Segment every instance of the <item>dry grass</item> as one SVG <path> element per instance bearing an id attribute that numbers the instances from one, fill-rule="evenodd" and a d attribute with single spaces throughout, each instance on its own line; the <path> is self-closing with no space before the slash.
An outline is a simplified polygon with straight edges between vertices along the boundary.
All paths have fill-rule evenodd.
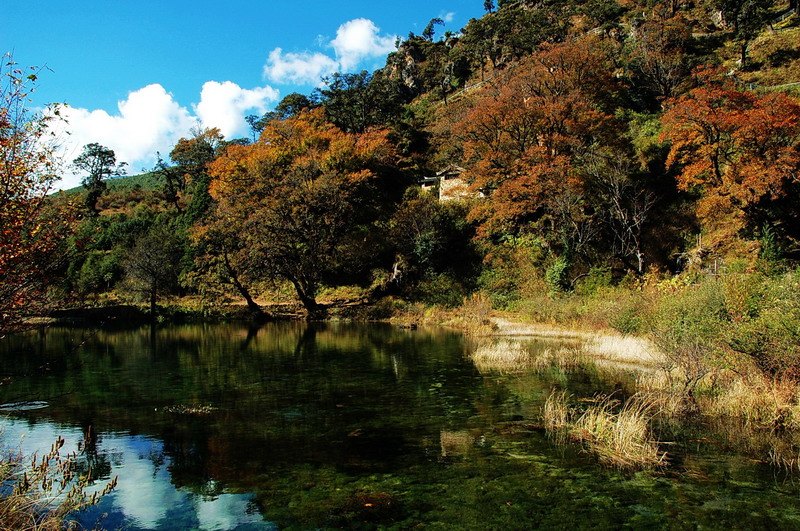
<path id="1" fill-rule="evenodd" d="M 532 357 L 520 341 L 500 340 L 483 342 L 476 347 L 472 354 L 472 360 L 476 367 L 482 374 L 495 373 L 507 374 L 524 372 L 530 369 L 532 365 Z"/>
<path id="2" fill-rule="evenodd" d="M 590 406 L 578 415 L 576 410 L 569 408 L 567 393 L 554 391 L 547 399 L 544 409 L 544 420 L 546 428 L 558 439 L 564 440 L 568 439 L 582 443 L 586 449 L 596 455 L 601 462 L 609 466 L 628 470 L 652 468 L 663 466 L 666 461 L 666 453 L 661 452 L 658 443 L 652 436 L 649 424 L 654 415 L 656 405 L 643 395 L 635 395 L 623 404 L 610 396 L 601 397 L 596 404 Z"/>
<path id="3" fill-rule="evenodd" d="M 581 348 L 554 343 L 552 348 L 548 348 L 537 354 L 531 352 L 525 342 L 516 339 L 501 339 L 482 340 L 474 349 L 471 356 L 476 368 L 483 374 L 497 373 L 504 374 L 516 374 L 528 372 L 539 372 L 554 368 L 567 372 L 576 370 L 585 364 L 586 358 Z"/>
<path id="4" fill-rule="evenodd" d="M 575 437 L 583 442 L 603 463 L 622 469 L 635 469 L 659 467 L 665 464 L 666 454 L 660 451 L 658 442 L 652 437 L 649 424 L 654 414 L 655 405 L 641 395 L 630 398 L 619 410 L 620 405 L 618 401 L 610 397 L 605 397 L 596 405 L 590 407 L 576 420 L 572 431 Z"/>
<path id="5" fill-rule="evenodd" d="M 700 415 L 704 420 L 704 425 L 728 447 L 785 471 L 795 473 L 800 472 L 800 418 L 800 387 L 795 380 L 786 378 L 770 378 L 753 374 L 746 377 L 728 370 L 715 370 L 698 383 L 695 401 L 683 394 L 682 376 L 666 372 L 642 373 L 637 379 L 637 388 L 646 392 L 658 406 L 659 417 L 670 422 L 679 422 L 689 415 Z"/>
<path id="6" fill-rule="evenodd" d="M 490 319 L 492 308 L 491 302 L 487 295 L 479 292 L 464 298 L 462 306 L 460 310 L 461 328 L 469 335 L 476 336 L 484 336 L 491 335 L 495 332 L 496 328 Z"/>
<path id="7" fill-rule="evenodd" d="M 91 478 L 86 476 L 76 477 L 75 472 L 75 455 L 60 455 L 65 440 L 58 438 L 48 453 L 40 458 L 34 455 L 28 465 L 23 464 L 22 456 L 6 458 L 0 466 L 0 482 L 12 490 L 0 500 L 0 529 L 28 530 L 55 530 L 64 528 L 64 518 L 70 513 L 95 503 L 116 486 L 116 477 L 102 489 L 88 496 L 85 490 Z"/>
<path id="8" fill-rule="evenodd" d="M 796 380 L 789 378 L 769 378 L 756 374 L 744 376 L 726 369 L 712 371 L 699 381 L 694 394 L 694 411 L 708 418 L 723 419 L 737 419 L 744 428 L 776 430 L 793 430 L 800 427 L 800 385 Z M 678 416 L 687 414 L 685 407 L 669 407 L 669 403 L 679 404 L 693 398 L 683 394 L 682 382 L 684 378 L 677 367 L 667 371 L 642 372 L 637 374 L 636 387 L 639 391 L 659 399 L 660 414 L 667 416 Z"/>
<path id="9" fill-rule="evenodd" d="M 604 334 L 597 333 L 588 339 L 585 346 L 587 353 L 602 359 L 610 360 L 634 366 L 655 366 L 661 362 L 661 355 L 651 341 L 645 338 L 604 333 Z"/>
<path id="10" fill-rule="evenodd" d="M 570 429 L 571 411 L 569 405 L 569 400 L 566 391 L 554 391 L 546 399 L 543 412 L 545 430 L 552 436 L 561 442 L 565 441 Z"/>
<path id="11" fill-rule="evenodd" d="M 548 324 L 521 323 L 502 317 L 494 317 L 490 319 L 497 329 L 494 335 L 510 337 L 529 337 L 571 339 L 576 339 L 589 337 L 587 333 L 563 328 Z"/>

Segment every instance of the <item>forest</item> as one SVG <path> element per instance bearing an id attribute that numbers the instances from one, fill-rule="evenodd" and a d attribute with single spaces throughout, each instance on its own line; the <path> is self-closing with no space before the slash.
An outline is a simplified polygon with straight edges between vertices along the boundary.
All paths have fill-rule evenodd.
<path id="1" fill-rule="evenodd" d="M 272 112 L 248 118 L 252 137 L 225 139 L 217 129 L 196 130 L 163 155 L 149 173 L 130 177 L 108 147 L 89 143 L 71 165 L 84 177 L 81 188 L 50 194 L 57 175 L 48 142 L 48 125 L 59 113 L 31 114 L 25 104 L 40 72 L 19 67 L 9 56 L 2 67 L 0 123 L 0 228 L 0 328 L 10 332 L 36 317 L 72 308 L 110 308 L 131 304 L 153 318 L 281 317 L 425 320 L 438 311 L 465 324 L 469 314 L 489 307 L 524 320 L 650 336 L 664 350 L 690 398 L 705 375 L 723 369 L 756 376 L 758 389 L 796 380 L 800 366 L 800 21 L 797 1 L 761 0 L 540 0 L 485 1 L 485 15 L 454 32 L 434 17 L 420 35 L 409 32 L 379 71 L 333 74 L 313 93 L 286 95 Z"/>

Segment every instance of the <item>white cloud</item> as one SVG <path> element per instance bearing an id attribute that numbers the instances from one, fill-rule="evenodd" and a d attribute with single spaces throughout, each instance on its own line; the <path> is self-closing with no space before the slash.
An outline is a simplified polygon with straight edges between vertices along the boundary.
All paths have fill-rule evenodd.
<path id="1" fill-rule="evenodd" d="M 196 113 L 203 127 L 218 127 L 223 135 L 227 138 L 232 138 L 246 129 L 246 123 L 244 117 L 247 111 L 254 110 L 259 114 L 265 113 L 267 109 L 267 104 L 274 102 L 278 99 L 279 94 L 277 90 L 269 86 L 250 89 L 244 89 L 230 81 L 223 82 L 209 81 L 202 86 L 200 101 L 196 106 Z"/>
<path id="2" fill-rule="evenodd" d="M 455 14 L 454 12 L 447 12 L 439 15 L 439 19 L 440 17 L 446 24 L 450 23 L 454 20 Z"/>
<path id="3" fill-rule="evenodd" d="M 135 174 L 154 166 L 157 152 L 167 154 L 181 137 L 187 137 L 194 126 L 219 127 L 222 133 L 228 138 L 246 134 L 247 130 L 244 117 L 250 109 L 260 113 L 266 112 L 268 104 L 278 100 L 278 91 L 268 86 L 245 89 L 230 81 L 223 82 L 209 81 L 203 85 L 200 96 L 200 102 L 194 106 L 194 113 L 180 104 L 160 84 L 152 84 L 129 93 L 128 98 L 117 103 L 118 112 L 111 114 L 104 110 L 92 110 L 66 106 L 60 109 L 65 121 L 55 121 L 54 132 L 61 141 L 63 160 L 68 163 L 78 156 L 84 145 L 95 142 L 113 149 L 118 162 L 128 162 L 130 173 Z M 79 184 L 81 176 L 71 174 L 70 168 L 62 170 L 63 180 L 56 185 L 60 188 L 70 188 Z"/>
<path id="4" fill-rule="evenodd" d="M 338 70 L 339 65 L 335 60 L 319 52 L 313 53 L 306 52 L 300 53 L 284 53 L 281 48 L 276 48 L 269 55 L 267 63 L 264 67 L 264 74 L 266 78 L 274 82 L 289 84 L 318 84 L 321 78 Z"/>
<path id="5" fill-rule="evenodd" d="M 198 123 L 186 108 L 179 105 L 161 85 L 152 84 L 128 94 L 127 100 L 118 102 L 118 113 L 112 115 L 104 110 L 91 110 L 66 106 L 60 111 L 66 121 L 56 123 L 56 128 L 63 142 L 63 157 L 68 162 L 77 156 L 85 144 L 96 142 L 113 149 L 119 162 L 128 162 L 132 172 L 137 172 L 145 165 L 153 165 L 156 151 L 167 152 L 176 141 Z M 68 188 L 78 184 L 80 176 L 71 176 L 67 173 L 61 186 Z"/>
<path id="6" fill-rule="evenodd" d="M 360 18 L 343 23 L 337 30 L 336 38 L 330 41 L 343 70 L 350 70 L 363 60 L 384 55 L 394 50 L 396 37 L 391 35 L 387 36 L 379 36 L 380 29 L 370 19 Z"/>
<path id="7" fill-rule="evenodd" d="M 285 52 L 280 48 L 275 48 L 269 55 L 264 68 L 264 77 L 276 83 L 288 83 L 318 85 L 323 77 L 338 71 L 351 71 L 365 60 L 380 57 L 394 50 L 397 37 L 393 35 L 381 35 L 379 27 L 369 19 L 359 18 L 342 23 L 337 30 L 335 38 L 326 43 L 322 36 L 317 36 L 317 44 L 334 50 L 335 58 L 320 52 Z"/>

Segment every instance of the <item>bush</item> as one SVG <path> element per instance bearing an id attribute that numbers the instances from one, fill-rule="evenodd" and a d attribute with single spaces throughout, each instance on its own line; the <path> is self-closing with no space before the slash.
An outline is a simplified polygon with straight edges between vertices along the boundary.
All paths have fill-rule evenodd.
<path id="1" fill-rule="evenodd" d="M 683 391 L 688 397 L 692 397 L 695 386 L 712 367 L 722 365 L 725 358 L 722 348 L 722 340 L 727 321 L 724 293 L 719 281 L 711 279 L 696 285 L 691 286 L 677 293 L 662 297 L 648 324 L 650 338 L 662 351 L 667 361 L 668 369 L 678 369 L 683 381 Z"/>
<path id="2" fill-rule="evenodd" d="M 549 288 L 553 292 L 558 292 L 564 290 L 567 286 L 568 288 L 567 275 L 570 265 L 567 259 L 563 257 L 557 257 L 547 268 L 545 272 L 545 281 Z"/>
<path id="3" fill-rule="evenodd" d="M 761 371 L 768 375 L 788 372 L 795 376 L 800 375 L 800 270 L 774 278 L 764 280 L 757 285 L 752 274 L 740 281 L 748 285 L 749 298 L 748 311 L 738 323 L 730 328 L 727 338 L 727 345 L 734 351 L 745 355 L 754 362 Z"/>
<path id="4" fill-rule="evenodd" d="M 575 285 L 575 293 L 582 296 L 592 296 L 602 289 L 612 286 L 612 279 L 611 270 L 606 267 L 594 267 Z"/>
<path id="5" fill-rule="evenodd" d="M 428 276 L 419 283 L 416 290 L 416 298 L 422 302 L 429 304 L 443 306 L 449 308 L 454 308 L 460 305 L 466 295 L 466 291 L 463 285 L 447 274 L 437 274 Z"/>

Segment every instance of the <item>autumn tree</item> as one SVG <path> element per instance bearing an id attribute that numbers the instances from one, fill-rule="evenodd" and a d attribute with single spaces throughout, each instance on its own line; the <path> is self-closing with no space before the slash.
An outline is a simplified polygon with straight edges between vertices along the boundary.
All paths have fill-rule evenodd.
<path id="1" fill-rule="evenodd" d="M 565 253 L 578 252 L 588 244 L 595 229 L 585 201 L 583 179 L 576 166 L 579 154 L 592 144 L 613 144 L 614 119 L 605 109 L 610 107 L 614 83 L 602 45 L 593 39 L 557 45 L 543 45 L 542 50 L 521 64 L 515 72 L 478 102 L 459 127 L 464 133 L 465 163 L 474 188 L 489 195 L 490 200 L 477 205 L 471 215 L 479 224 L 479 234 L 486 238 L 497 239 L 529 229 L 535 224 Z"/>
<path id="2" fill-rule="evenodd" d="M 304 111 L 294 118 L 270 122 L 262 133 L 259 142 L 248 146 L 232 146 L 209 166 L 213 180 L 211 190 L 216 202 L 216 213 L 199 233 L 213 233 L 223 224 L 222 230 L 235 235 L 235 245 L 226 247 L 232 266 L 241 272 L 246 267 L 249 278 L 278 279 L 290 282 L 312 320 L 325 315 L 325 307 L 317 301 L 320 286 L 326 281 L 333 283 L 375 255 L 375 248 L 370 242 L 370 226 L 378 211 L 381 189 L 378 185 L 395 156 L 384 131 L 373 131 L 360 134 L 347 133 L 326 121 L 324 110 Z"/>
<path id="3" fill-rule="evenodd" d="M 310 109 L 318 105 L 307 96 L 296 92 L 287 95 L 278 103 L 273 111 L 270 111 L 261 116 L 255 115 L 249 115 L 245 118 L 250 126 L 253 137 L 254 142 L 269 122 L 273 120 L 283 120 L 295 116 L 305 109 Z"/>
<path id="4" fill-rule="evenodd" d="M 63 253 L 61 247 L 70 230 L 70 220 L 73 216 L 69 203 L 60 207 L 46 197 L 57 178 L 58 161 L 49 127 L 51 121 L 59 119 L 57 107 L 52 107 L 42 114 L 34 114 L 26 107 L 39 72 L 38 68 L 24 69 L 18 67 L 9 54 L 3 56 L 0 65 L 0 333 L 4 333 L 17 325 L 24 314 L 34 313 L 38 305 L 43 302 L 46 287 L 62 263 Z"/>
<path id="5" fill-rule="evenodd" d="M 81 154 L 73 160 L 73 165 L 77 171 L 83 173 L 82 184 L 86 190 L 85 204 L 91 216 L 95 217 L 100 214 L 96 204 L 107 188 L 106 180 L 110 177 L 124 174 L 125 162 L 117 164 L 115 152 L 111 149 L 96 143 L 91 143 L 84 146 Z"/>
<path id="6" fill-rule="evenodd" d="M 679 189 L 698 193 L 697 216 L 715 235 L 717 244 L 736 235 L 740 230 L 751 224 L 756 211 L 788 197 L 797 202 L 797 188 L 800 171 L 800 103 L 784 93 L 759 94 L 740 90 L 716 71 L 704 69 L 698 72 L 699 86 L 683 96 L 671 100 L 662 121 L 664 129 L 662 138 L 671 143 L 667 165 L 676 171 Z M 785 218 L 778 223 L 795 223 Z"/>
<path id="7" fill-rule="evenodd" d="M 217 202 L 204 221 L 193 228 L 191 238 L 195 251 L 195 269 L 188 277 L 189 282 L 205 297 L 208 293 L 217 298 L 217 293 L 224 295 L 227 287 L 232 287 L 245 301 L 250 312 L 259 315 L 262 311 L 252 292 L 252 286 L 263 275 L 259 257 L 252 253 L 252 243 L 249 236 L 239 232 L 248 222 L 249 211 L 226 200 L 222 200 Z"/>

